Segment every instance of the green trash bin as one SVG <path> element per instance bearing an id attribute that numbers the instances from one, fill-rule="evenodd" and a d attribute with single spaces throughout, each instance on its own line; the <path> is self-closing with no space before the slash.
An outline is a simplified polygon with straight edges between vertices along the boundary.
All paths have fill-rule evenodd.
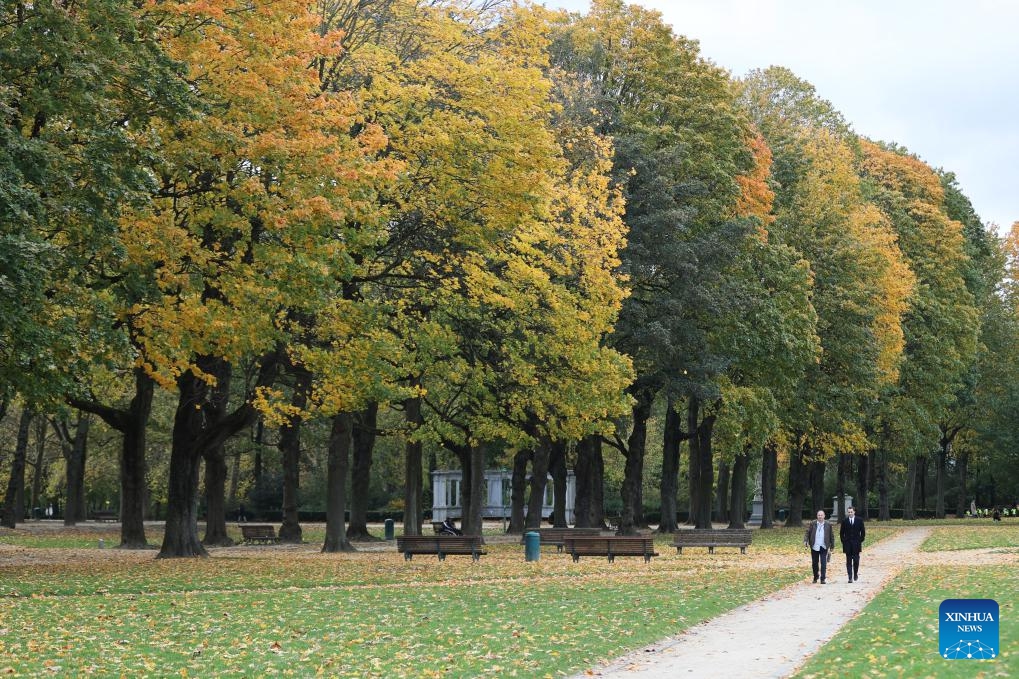
<path id="1" fill-rule="evenodd" d="M 540 558 L 540 533 L 532 531 L 524 534 L 525 552 L 525 561 L 538 561 Z"/>
<path id="2" fill-rule="evenodd" d="M 393 540 L 395 536 L 395 529 L 394 520 L 390 518 L 386 518 L 384 522 L 385 540 Z"/>

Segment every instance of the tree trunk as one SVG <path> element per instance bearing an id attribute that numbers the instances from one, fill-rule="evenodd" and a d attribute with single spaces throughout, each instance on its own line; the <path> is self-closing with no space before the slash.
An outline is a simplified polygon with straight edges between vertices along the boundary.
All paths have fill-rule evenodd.
<path id="1" fill-rule="evenodd" d="M 762 453 L 762 518 L 761 529 L 774 528 L 777 490 L 777 481 L 778 455 L 777 448 L 774 442 L 770 441 L 764 445 Z"/>
<path id="2" fill-rule="evenodd" d="M 29 507 L 36 508 L 42 509 L 42 490 L 44 474 L 46 443 L 46 438 L 48 431 L 48 421 L 44 418 L 37 419 L 36 442 L 36 451 L 35 458 L 32 463 L 33 469 L 31 492 Z"/>
<path id="3" fill-rule="evenodd" d="M 876 482 L 879 498 L 878 521 L 890 521 L 890 499 L 888 483 L 888 454 L 883 444 L 878 452 L 878 458 L 875 466 Z"/>
<path id="4" fill-rule="evenodd" d="M 576 492 L 575 499 L 575 527 L 590 527 L 592 518 L 591 512 L 593 485 L 593 447 L 596 436 L 587 436 L 577 442 L 577 461 L 575 467 Z"/>
<path id="5" fill-rule="evenodd" d="M 158 558 L 209 556 L 197 538 L 197 505 L 201 459 L 205 450 L 222 445 L 228 438 L 253 422 L 255 413 L 247 397 L 239 407 L 228 415 L 216 420 L 216 404 L 210 401 L 209 386 L 189 370 L 177 378 L 179 396 L 171 440 L 171 456 L 168 476 L 167 515 L 163 542 Z M 201 356 L 196 359 L 198 369 L 223 381 L 228 380 L 230 367 L 222 358 Z M 276 352 L 262 357 L 253 389 L 263 388 L 272 382 L 277 371 L 278 361 Z"/>
<path id="6" fill-rule="evenodd" d="M 811 493 L 811 497 L 814 515 L 817 511 L 825 509 L 824 485 L 825 462 L 820 460 L 815 460 L 809 463 L 809 474 Z"/>
<path id="7" fill-rule="evenodd" d="M 311 386 L 311 374 L 304 368 L 297 366 L 290 366 L 295 379 L 291 401 L 291 405 L 296 413 L 280 428 L 279 448 L 283 467 L 283 513 L 279 536 L 281 542 L 298 543 L 303 542 L 303 532 L 299 519 L 300 456 L 301 450 L 300 439 L 303 416 Z"/>
<path id="8" fill-rule="evenodd" d="M 163 543 L 158 558 L 205 557 L 209 555 L 199 540 L 197 533 L 197 499 L 201 453 L 199 440 L 204 430 L 204 421 L 206 416 L 201 407 L 206 401 L 207 385 L 192 372 L 188 370 L 177 379 L 179 394 L 171 441 L 171 453 L 168 482 L 167 513 Z"/>
<path id="9" fill-rule="evenodd" d="M 352 442 L 352 413 L 342 412 L 333 416 L 328 447 L 328 459 L 326 501 L 326 533 L 322 552 L 349 552 L 356 551 L 346 536 L 345 524 L 346 502 L 346 488 Z"/>
<path id="10" fill-rule="evenodd" d="M 939 519 L 944 519 L 946 514 L 945 503 L 945 493 L 947 466 L 947 460 L 951 453 L 952 441 L 946 440 L 943 435 L 941 441 L 941 445 L 938 453 L 936 473 L 936 494 L 935 517 Z"/>
<path id="11" fill-rule="evenodd" d="M 66 474 L 67 480 L 64 513 L 64 526 L 72 526 L 85 519 L 84 510 L 84 476 L 88 434 L 91 424 L 91 417 L 86 413 L 79 411 L 74 438 L 65 446 Z M 62 424 L 66 437 L 68 433 L 66 424 Z"/>
<path id="12" fill-rule="evenodd" d="M 533 456 L 533 452 L 521 450 L 517 452 L 514 456 L 511 484 L 511 503 L 510 520 L 507 532 L 513 534 L 522 534 L 526 528 L 525 517 L 525 508 L 527 463 Z"/>
<path id="13" fill-rule="evenodd" d="M 528 499 L 526 521 L 525 525 L 526 529 L 536 529 L 540 527 L 543 518 L 542 514 L 550 459 L 550 442 L 542 437 L 535 448 L 532 463 L 532 471 L 530 485 L 530 494 Z"/>
<path id="14" fill-rule="evenodd" d="M 411 435 L 407 440 L 405 450 L 405 491 L 404 498 L 403 531 L 404 535 L 416 536 L 421 535 L 423 516 L 423 447 L 421 442 L 413 438 L 413 434 L 421 427 L 423 420 L 421 413 L 421 397 L 405 400 L 404 409 L 406 424 Z"/>
<path id="15" fill-rule="evenodd" d="M 729 498 L 730 469 L 727 462 L 723 460 L 719 462 L 714 505 L 714 520 L 718 522 L 728 522 Z"/>
<path id="16" fill-rule="evenodd" d="M 806 444 L 798 440 L 794 449 L 790 451 L 787 490 L 788 516 L 785 523 L 785 527 L 799 527 L 803 525 L 802 518 L 805 495 L 805 475 L 806 465 L 804 459 Z"/>
<path id="17" fill-rule="evenodd" d="M 206 532 L 202 542 L 204 546 L 230 546 L 235 543 L 228 535 L 226 529 L 226 507 L 225 503 L 227 472 L 227 463 L 223 445 L 207 450 L 204 455 L 205 467 L 206 516 Z"/>
<path id="18" fill-rule="evenodd" d="M 375 441 L 379 406 L 377 402 L 372 402 L 355 417 L 353 432 L 353 460 L 351 486 L 351 500 L 350 521 L 347 527 L 348 538 L 352 540 L 377 540 L 369 532 L 367 526 L 367 518 L 370 489 L 372 457 Z"/>
<path id="19" fill-rule="evenodd" d="M 837 454 L 836 469 L 836 486 L 835 493 L 837 500 L 837 520 L 841 521 L 846 516 L 845 503 L 845 484 L 846 468 L 847 462 L 850 458 L 842 452 Z"/>
<path id="20" fill-rule="evenodd" d="M 871 472 L 871 456 L 868 454 L 860 454 L 858 458 L 856 480 L 856 497 L 854 501 L 856 515 L 860 517 L 863 521 L 869 520 L 869 480 Z"/>
<path id="21" fill-rule="evenodd" d="M 729 521 L 728 528 L 735 529 L 745 529 L 745 521 L 747 493 L 747 478 L 749 466 L 749 458 L 746 454 L 735 457 L 731 474 L 731 499 L 729 509 Z"/>
<path id="22" fill-rule="evenodd" d="M 16 528 L 16 523 L 24 523 L 24 489 L 26 460 L 32 421 L 34 414 L 26 407 L 21 414 L 12 465 L 5 496 L 1 525 L 12 529 Z"/>
<path id="23" fill-rule="evenodd" d="M 225 442 L 218 445 L 206 447 L 202 452 L 205 463 L 206 519 L 206 531 L 202 545 L 211 546 L 230 546 L 235 543 L 228 535 L 226 529 L 226 491 L 227 469 Z M 209 416 L 217 426 L 225 419 L 228 407 L 232 374 L 232 366 L 223 362 L 216 383 L 210 390 Z"/>
<path id="24" fill-rule="evenodd" d="M 632 408 L 632 428 L 626 445 L 625 458 L 624 477 L 621 489 L 622 509 L 618 534 L 623 535 L 631 535 L 636 534 L 639 521 L 643 513 L 641 505 L 643 472 L 647 432 L 647 421 L 650 417 L 654 395 L 646 390 L 633 395 L 638 400 Z"/>
<path id="25" fill-rule="evenodd" d="M 556 441 L 551 444 L 551 451 L 549 468 L 553 481 L 553 527 L 564 528 L 568 527 L 566 517 L 567 467 L 566 457 L 567 445 L 565 441 Z"/>
<path id="26" fill-rule="evenodd" d="M 903 500 L 903 514 L 902 518 L 905 520 L 915 520 L 916 516 L 915 511 L 917 464 L 917 457 L 911 456 L 907 466 L 906 477 Z"/>
<path id="27" fill-rule="evenodd" d="M 677 503 L 680 456 L 680 446 L 682 438 L 681 426 L 681 417 L 676 408 L 675 400 L 669 396 L 665 416 L 663 442 L 663 456 L 661 486 L 661 516 L 658 533 L 674 533 L 678 528 L 678 508 Z"/>
<path id="28" fill-rule="evenodd" d="M 958 492 L 956 510 L 956 517 L 962 519 L 966 517 L 967 505 L 966 501 L 967 497 L 966 483 L 969 452 L 959 452 L 956 457 L 956 467 L 958 483 Z"/>
<path id="29" fill-rule="evenodd" d="M 482 445 L 470 446 L 469 453 L 471 459 L 470 466 L 470 494 L 471 502 L 465 509 L 461 525 L 462 532 L 467 535 L 481 535 L 483 527 L 483 508 L 487 502 L 484 493 L 485 450 Z"/>

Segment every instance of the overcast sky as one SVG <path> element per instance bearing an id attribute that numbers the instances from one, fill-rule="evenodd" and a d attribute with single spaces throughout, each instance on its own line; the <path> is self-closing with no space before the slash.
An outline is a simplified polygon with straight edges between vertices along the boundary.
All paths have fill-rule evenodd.
<path id="1" fill-rule="evenodd" d="M 1003 230 L 1019 219 L 1019 2 L 1012 0 L 668 0 L 639 0 L 636 4 L 660 11 L 676 33 L 700 41 L 702 55 L 739 77 L 751 69 L 782 65 L 814 85 L 819 95 L 833 103 L 858 134 L 877 140 L 898 142 L 933 167 L 955 172 L 960 186 L 985 223 L 994 222 Z M 586 12 L 589 0 L 545 0 L 544 5 Z"/>

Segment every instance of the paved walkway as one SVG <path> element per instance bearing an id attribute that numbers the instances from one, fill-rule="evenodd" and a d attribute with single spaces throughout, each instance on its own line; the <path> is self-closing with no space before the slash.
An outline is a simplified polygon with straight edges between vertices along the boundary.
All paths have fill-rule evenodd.
<path id="1" fill-rule="evenodd" d="M 930 533 L 930 528 L 906 528 L 900 533 L 864 550 L 861 561 L 860 580 L 850 585 L 847 581 L 844 558 L 837 547 L 828 568 L 828 585 L 811 584 L 809 555 L 805 549 L 801 558 L 805 580 L 691 628 L 679 636 L 667 639 L 576 676 L 580 678 L 593 676 L 617 678 L 716 678 L 722 673 L 733 676 L 786 677 L 826 643 L 870 601 L 901 569 L 907 556 L 916 551 Z"/>

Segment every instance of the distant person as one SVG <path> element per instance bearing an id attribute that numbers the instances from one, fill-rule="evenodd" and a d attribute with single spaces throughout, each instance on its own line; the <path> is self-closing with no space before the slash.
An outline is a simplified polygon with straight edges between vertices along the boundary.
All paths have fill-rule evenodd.
<path id="1" fill-rule="evenodd" d="M 816 521 L 812 521 L 808 526 L 805 533 L 804 543 L 811 551 L 811 559 L 813 575 L 813 582 L 817 583 L 820 574 L 820 584 L 825 584 L 827 563 L 834 545 L 834 539 L 832 527 L 825 519 L 825 514 L 824 510 L 818 510 L 816 517 Z"/>
<path id="2" fill-rule="evenodd" d="M 439 532 L 440 535 L 450 535 L 457 536 L 462 535 L 462 531 L 457 528 L 450 518 L 445 518 Z"/>
<path id="3" fill-rule="evenodd" d="M 846 559 L 846 565 L 849 583 L 858 581 L 858 575 L 862 545 L 865 539 L 865 528 L 863 520 L 856 516 L 854 507 L 847 507 L 847 516 L 840 524 L 840 540 Z"/>

